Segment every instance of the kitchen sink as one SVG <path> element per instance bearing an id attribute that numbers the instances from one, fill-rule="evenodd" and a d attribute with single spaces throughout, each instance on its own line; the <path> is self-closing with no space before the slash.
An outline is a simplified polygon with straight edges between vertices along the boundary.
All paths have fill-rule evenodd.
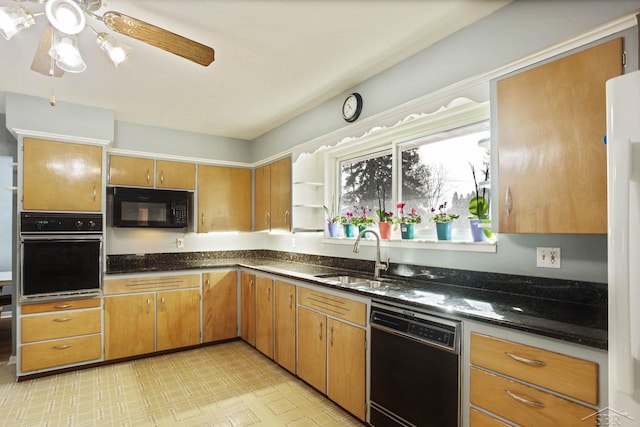
<path id="1" fill-rule="evenodd" d="M 375 288 L 383 285 L 382 279 L 376 279 L 363 277 L 359 276 L 345 275 L 317 275 L 316 277 L 327 280 L 332 281 L 338 282 L 342 284 L 364 286 Z"/>

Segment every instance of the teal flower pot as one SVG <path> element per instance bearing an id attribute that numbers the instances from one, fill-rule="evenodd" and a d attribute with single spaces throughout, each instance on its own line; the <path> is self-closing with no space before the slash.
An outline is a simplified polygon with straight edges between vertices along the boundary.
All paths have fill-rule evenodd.
<path id="1" fill-rule="evenodd" d="M 401 235 L 402 239 L 414 239 L 414 232 L 415 224 L 409 224 L 403 223 L 400 225 L 401 229 Z"/>
<path id="2" fill-rule="evenodd" d="M 365 230 L 367 227 L 363 225 L 359 225 L 358 227 L 358 231 L 359 233 Z"/>
<path id="3" fill-rule="evenodd" d="M 355 232 L 356 228 L 354 224 L 344 224 L 344 233 L 345 237 L 355 237 Z"/>
<path id="4" fill-rule="evenodd" d="M 446 222 L 444 223 L 436 223 L 436 228 L 437 236 L 438 240 L 451 240 L 451 222 Z"/>

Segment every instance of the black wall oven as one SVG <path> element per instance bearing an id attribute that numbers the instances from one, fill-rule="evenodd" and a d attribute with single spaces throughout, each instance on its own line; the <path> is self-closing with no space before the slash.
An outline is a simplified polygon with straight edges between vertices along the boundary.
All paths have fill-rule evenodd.
<path id="1" fill-rule="evenodd" d="M 102 290 L 103 270 L 103 245 L 102 226 L 103 220 L 101 214 L 35 213 L 21 213 L 19 257 L 20 261 L 20 297 L 21 301 L 63 298 L 67 297 L 100 295 Z"/>

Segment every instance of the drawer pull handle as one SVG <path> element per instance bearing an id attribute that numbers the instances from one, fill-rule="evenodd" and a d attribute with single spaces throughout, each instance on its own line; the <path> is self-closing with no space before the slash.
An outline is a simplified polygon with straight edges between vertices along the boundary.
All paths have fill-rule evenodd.
<path id="1" fill-rule="evenodd" d="M 54 308 L 57 309 L 64 309 L 71 308 L 72 306 L 72 304 L 64 304 L 60 305 L 55 305 Z"/>
<path id="2" fill-rule="evenodd" d="M 151 170 L 147 169 L 146 180 L 148 184 L 150 181 L 150 171 Z"/>
<path id="3" fill-rule="evenodd" d="M 505 391 L 510 397 L 519 402 L 526 404 L 530 406 L 540 407 L 544 407 L 546 406 L 544 403 L 537 401 L 526 399 L 517 395 L 509 390 L 505 390 Z"/>
<path id="4" fill-rule="evenodd" d="M 505 197 L 505 204 L 506 212 L 507 216 L 511 216 L 512 210 L 511 201 L 512 203 L 511 197 L 511 193 L 510 186 L 506 188 Z"/>
<path id="5" fill-rule="evenodd" d="M 546 363 L 542 361 L 529 359 L 519 356 L 509 352 L 505 352 L 506 355 L 516 361 L 530 365 L 535 366 L 546 366 Z"/>
<path id="6" fill-rule="evenodd" d="M 61 350 L 66 349 L 72 347 L 72 344 L 64 344 L 66 345 L 60 345 L 52 347 L 55 349 Z"/>
<path id="7" fill-rule="evenodd" d="M 72 318 L 71 317 L 68 317 L 64 318 L 60 318 L 52 319 L 56 322 L 66 322 L 72 320 Z"/>
<path id="8" fill-rule="evenodd" d="M 321 321 L 318 325 L 318 328 L 319 338 L 322 342 L 322 323 Z"/>
<path id="9" fill-rule="evenodd" d="M 290 292 L 289 297 L 289 308 L 291 309 L 293 308 L 292 304 L 293 300 L 293 296 Z"/>

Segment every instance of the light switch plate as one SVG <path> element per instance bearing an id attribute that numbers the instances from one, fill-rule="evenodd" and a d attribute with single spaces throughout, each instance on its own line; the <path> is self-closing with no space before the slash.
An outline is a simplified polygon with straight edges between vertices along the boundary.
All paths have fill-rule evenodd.
<path id="1" fill-rule="evenodd" d="M 560 248 L 538 247 L 537 250 L 537 264 L 536 262 L 537 267 L 548 268 L 561 268 L 561 252 Z"/>

